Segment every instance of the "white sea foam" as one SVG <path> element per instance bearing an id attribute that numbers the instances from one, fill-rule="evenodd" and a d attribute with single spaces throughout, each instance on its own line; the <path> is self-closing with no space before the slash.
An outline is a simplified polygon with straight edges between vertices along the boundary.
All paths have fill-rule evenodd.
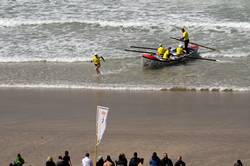
<path id="1" fill-rule="evenodd" d="M 1 18 L 0 21 L 0 26 L 11 27 L 26 25 L 33 25 L 58 24 L 73 23 L 94 24 L 104 27 L 106 26 L 115 27 L 125 27 L 130 28 L 134 27 L 149 28 L 152 26 L 157 27 L 154 20 L 150 21 L 149 19 L 147 22 L 143 21 L 132 20 L 126 21 L 118 21 L 96 20 L 90 20 L 72 19 L 64 18 L 66 19 L 56 20 L 35 20 L 29 19 L 31 20 L 19 19 L 11 19 Z M 213 21 L 211 20 L 207 22 L 201 21 L 200 22 L 194 21 L 195 22 L 189 21 L 188 22 L 182 21 L 171 21 L 171 18 L 168 22 L 164 22 L 160 24 L 159 28 L 164 27 L 174 26 L 179 25 L 184 25 L 188 27 L 204 27 L 212 29 L 225 28 L 232 28 L 246 30 L 250 30 L 250 23 L 248 22 L 244 22 L 224 21 L 226 22 Z M 164 25 L 166 26 L 161 26 Z"/>
<path id="2" fill-rule="evenodd" d="M 0 84 L 0 88 L 19 88 L 36 89 L 40 88 L 45 89 L 73 89 L 94 90 L 104 90 L 125 91 L 182 91 L 186 92 L 184 91 L 207 92 L 248 92 L 250 91 L 250 87 L 244 87 L 230 86 L 226 87 L 221 86 L 217 87 L 204 86 L 200 87 L 181 87 L 183 86 L 177 87 L 179 86 L 168 87 L 154 86 L 146 85 L 142 86 L 142 85 L 138 86 L 134 85 L 130 85 L 110 84 L 88 85 L 56 85 L 36 84 L 32 84 L 28 85 L 24 84 Z"/>

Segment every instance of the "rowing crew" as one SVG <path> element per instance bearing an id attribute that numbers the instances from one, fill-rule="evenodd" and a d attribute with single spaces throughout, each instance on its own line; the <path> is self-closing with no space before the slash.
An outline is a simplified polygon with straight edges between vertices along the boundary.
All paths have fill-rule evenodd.
<path id="1" fill-rule="evenodd" d="M 171 57 L 173 57 L 173 59 L 177 57 L 177 58 L 184 54 L 185 53 L 189 53 L 188 47 L 189 41 L 189 35 L 187 31 L 183 28 L 182 29 L 182 36 L 180 40 L 181 41 L 184 43 L 184 47 L 181 43 L 176 49 L 172 50 L 171 47 L 169 47 L 166 49 L 164 48 L 162 44 L 160 44 L 158 49 L 157 50 L 157 55 L 162 57 L 162 59 L 166 60 L 170 58 Z"/>
<path id="2" fill-rule="evenodd" d="M 159 47 L 157 50 L 157 55 L 161 57 L 163 60 L 174 59 L 179 57 L 185 53 L 187 52 L 183 49 L 183 45 L 181 44 L 175 49 L 170 48 L 172 47 L 168 47 L 166 50 L 162 45 L 161 43 Z"/>

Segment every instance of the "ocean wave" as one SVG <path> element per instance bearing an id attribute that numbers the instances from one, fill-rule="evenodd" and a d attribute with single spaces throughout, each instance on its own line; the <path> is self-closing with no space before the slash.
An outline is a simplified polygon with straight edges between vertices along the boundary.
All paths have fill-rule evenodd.
<path id="1" fill-rule="evenodd" d="M 211 87 L 207 86 L 199 87 L 188 87 L 176 86 L 168 87 L 154 86 L 146 85 L 142 86 L 142 85 L 138 86 L 134 85 L 122 85 L 114 84 L 84 85 L 56 85 L 36 84 L 28 84 L 30 85 L 22 84 L 0 84 L 0 88 L 17 88 L 32 89 L 36 89 L 40 88 L 45 89 L 73 89 L 94 90 L 104 90 L 125 91 L 162 91 L 160 92 L 169 91 L 173 91 L 180 92 L 178 91 L 185 92 L 248 92 L 250 91 L 250 87 L 238 87 L 234 86 L 230 87 Z"/>
<path id="2" fill-rule="evenodd" d="M 190 21 L 186 22 L 181 20 L 177 22 L 174 18 L 172 21 L 170 17 L 168 22 L 166 22 L 166 21 L 156 25 L 154 20 L 143 21 L 133 20 L 116 21 L 100 20 L 90 20 L 72 19 L 52 20 L 36 20 L 14 19 L 10 19 L 0 18 L 0 26 L 5 27 L 11 27 L 27 25 L 39 25 L 56 24 L 60 24 L 77 23 L 82 24 L 95 25 L 103 27 L 117 27 L 132 28 L 161 29 L 165 27 L 164 29 L 168 29 L 173 30 L 171 29 L 178 27 L 175 25 L 184 25 L 187 27 L 206 27 L 209 31 L 209 29 L 216 30 L 221 30 L 221 28 L 231 28 L 245 30 L 250 30 L 250 23 L 248 22 L 242 22 L 226 21 L 224 22 L 220 21 L 215 21 L 211 20 L 207 22 L 202 22 L 193 21 L 195 22 Z M 168 27 L 172 25 L 172 28 Z"/>
<path id="3" fill-rule="evenodd" d="M 87 20 L 73 19 L 55 20 L 36 20 L 10 19 L 0 19 L 0 26 L 7 27 L 11 27 L 27 25 L 38 25 L 57 24 L 62 24 L 75 23 L 84 24 L 97 25 L 103 27 L 109 26 L 110 27 L 128 27 L 126 28 L 135 27 L 142 27 L 147 25 L 150 26 L 151 24 L 143 22 L 133 21 L 114 21 L 96 20 Z"/>
<path id="4" fill-rule="evenodd" d="M 211 57 L 216 58 L 214 57 L 220 58 L 218 57 L 225 58 L 236 58 L 249 57 L 250 55 L 249 53 L 243 52 L 236 52 L 232 51 L 232 52 L 221 51 L 219 52 L 208 52 L 202 53 L 201 51 L 200 56 L 205 57 Z"/>

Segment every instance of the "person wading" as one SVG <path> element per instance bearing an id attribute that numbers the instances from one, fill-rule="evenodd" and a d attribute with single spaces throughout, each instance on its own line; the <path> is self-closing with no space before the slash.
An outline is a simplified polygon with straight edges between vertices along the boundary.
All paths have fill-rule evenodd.
<path id="1" fill-rule="evenodd" d="M 105 59 L 101 56 L 100 56 L 97 54 L 96 53 L 93 57 L 92 61 L 91 59 L 91 64 L 92 62 L 95 66 L 97 74 L 100 74 L 100 70 L 99 69 L 101 66 L 101 58 L 105 63 Z"/>

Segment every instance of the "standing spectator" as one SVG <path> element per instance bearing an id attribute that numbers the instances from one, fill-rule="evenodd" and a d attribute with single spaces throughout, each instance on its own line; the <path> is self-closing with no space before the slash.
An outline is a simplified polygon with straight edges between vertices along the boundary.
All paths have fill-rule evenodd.
<path id="1" fill-rule="evenodd" d="M 152 157 L 149 163 L 150 165 L 151 166 L 160 166 L 160 158 L 158 157 L 156 152 L 153 152 Z"/>
<path id="2" fill-rule="evenodd" d="M 46 162 L 46 166 L 56 166 L 55 162 L 54 162 L 52 157 L 50 156 L 49 156 Z"/>
<path id="3" fill-rule="evenodd" d="M 134 152 L 134 156 L 130 159 L 129 166 L 138 166 L 140 158 L 139 160 L 137 153 L 138 152 Z"/>
<path id="4" fill-rule="evenodd" d="M 165 153 L 165 156 L 162 158 L 161 163 L 162 166 L 173 166 L 172 160 L 169 158 L 168 159 L 168 155 L 169 154 Z"/>
<path id="5" fill-rule="evenodd" d="M 93 166 L 93 162 L 92 161 L 89 157 L 89 153 L 86 153 L 84 158 L 82 160 L 82 166 Z"/>
<path id="6" fill-rule="evenodd" d="M 138 166 L 143 166 L 144 160 L 144 158 L 140 158 Z"/>
<path id="7" fill-rule="evenodd" d="M 107 155 L 107 157 L 103 165 L 104 166 L 115 166 L 115 165 L 110 156 L 111 155 Z"/>
<path id="8" fill-rule="evenodd" d="M 233 165 L 236 166 L 243 166 L 242 162 L 240 161 L 242 160 L 237 160 L 235 164 Z"/>
<path id="9" fill-rule="evenodd" d="M 56 166 L 67 166 L 65 162 L 62 157 L 63 156 L 58 156 L 58 161 L 56 162 Z"/>
<path id="10" fill-rule="evenodd" d="M 68 151 L 65 151 L 65 156 L 64 154 L 63 160 L 65 161 L 66 165 L 67 166 L 72 166 L 70 158 L 69 153 Z"/>
<path id="11" fill-rule="evenodd" d="M 104 162 L 104 160 L 102 156 L 99 156 L 97 161 L 96 166 L 103 166 Z"/>
<path id="12" fill-rule="evenodd" d="M 175 166 L 185 166 L 185 162 L 183 161 L 182 160 L 182 156 L 179 156 L 179 158 L 175 164 Z"/>
<path id="13" fill-rule="evenodd" d="M 18 153 L 16 160 L 14 161 L 14 165 L 17 166 L 23 166 L 23 165 L 25 162 L 21 155 L 19 154 Z"/>
<path id="14" fill-rule="evenodd" d="M 116 165 L 117 166 L 127 166 L 127 160 L 124 154 L 120 154 L 118 158 L 118 161 L 115 161 Z"/>

